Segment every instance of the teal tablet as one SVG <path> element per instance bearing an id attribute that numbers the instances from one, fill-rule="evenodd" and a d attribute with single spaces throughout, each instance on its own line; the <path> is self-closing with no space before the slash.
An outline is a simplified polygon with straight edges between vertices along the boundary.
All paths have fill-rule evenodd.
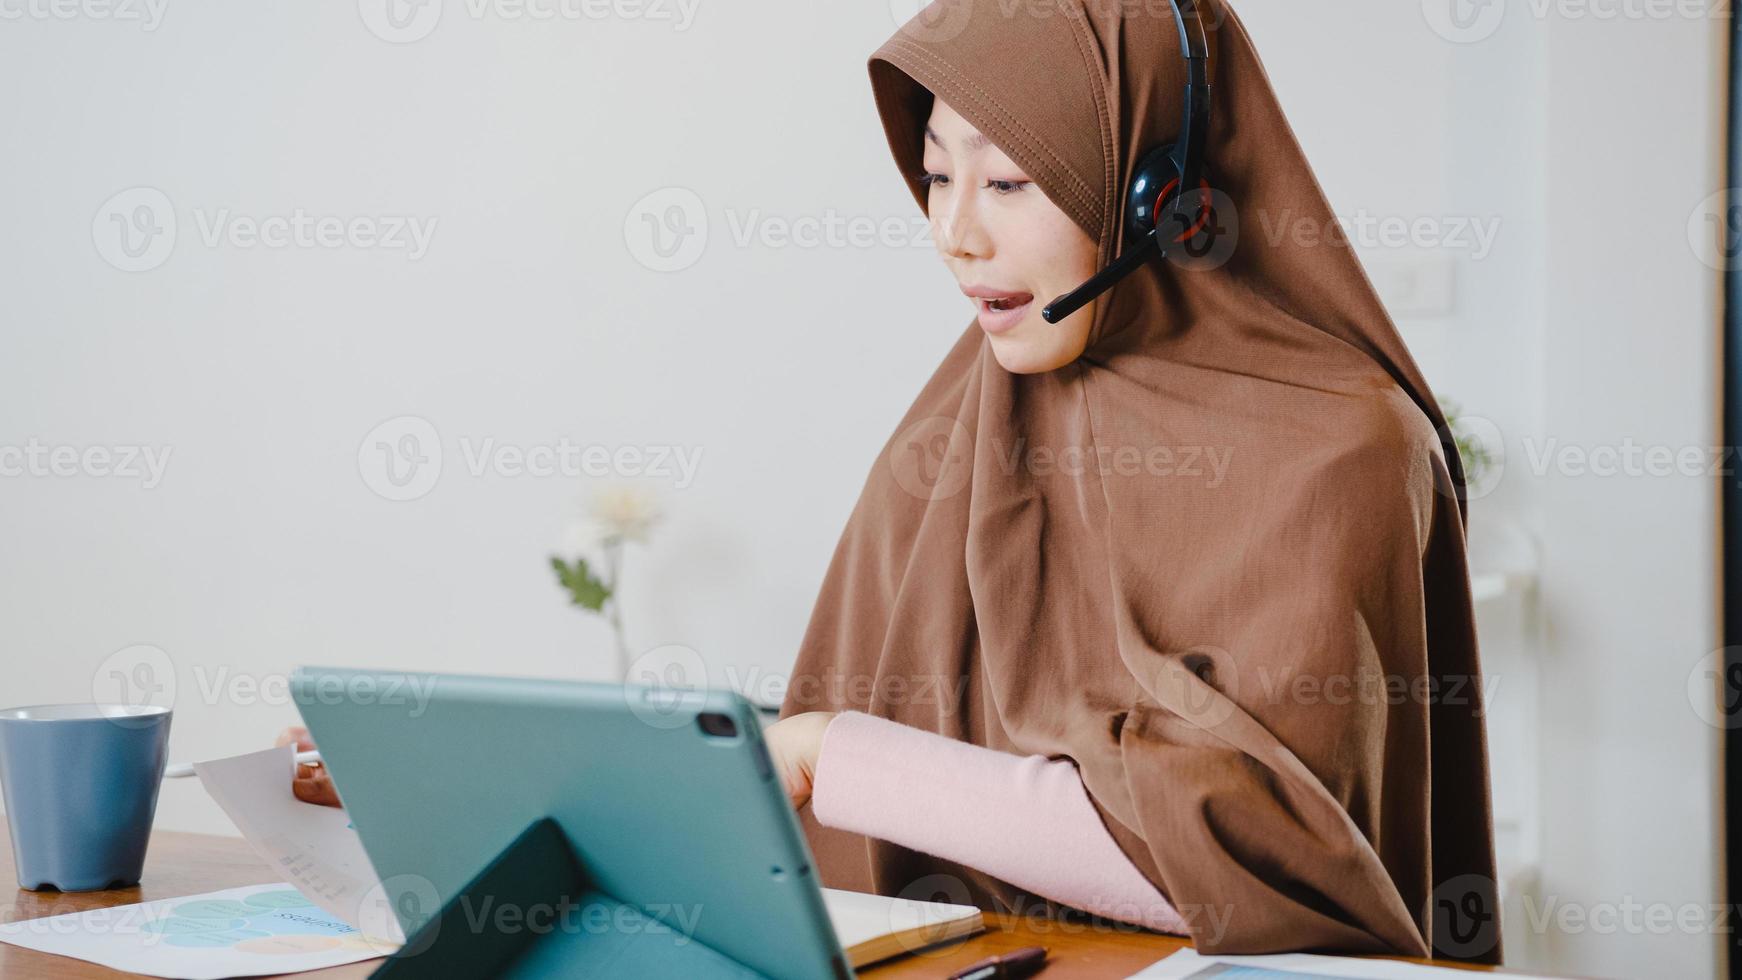
<path id="1" fill-rule="evenodd" d="M 734 692 L 468 676 L 302 668 L 292 678 L 293 694 L 409 941 L 378 976 L 551 976 L 848 978 L 852 975 L 832 928 L 802 831 L 769 760 L 755 708 Z"/>

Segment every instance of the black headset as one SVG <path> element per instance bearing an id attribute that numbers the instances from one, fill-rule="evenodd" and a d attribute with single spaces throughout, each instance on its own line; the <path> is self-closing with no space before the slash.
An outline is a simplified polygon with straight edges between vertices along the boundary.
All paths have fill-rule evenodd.
<path id="1" fill-rule="evenodd" d="M 1208 221 L 1209 184 L 1203 169 L 1203 155 L 1211 114 L 1211 87 L 1208 81 L 1208 44 L 1195 0 L 1170 0 L 1178 27 L 1179 40 L 1187 71 L 1182 120 L 1176 143 L 1150 149 L 1131 176 L 1126 195 L 1125 251 L 1118 259 L 1076 289 L 1056 299 L 1041 311 L 1045 322 L 1056 324 L 1073 314 L 1152 258 L 1164 257 L 1173 246 L 1190 240 Z M 1186 205 L 1187 196 L 1198 196 L 1202 206 L 1194 212 Z M 1201 195 L 1188 195 L 1186 188 L 1198 188 Z"/>

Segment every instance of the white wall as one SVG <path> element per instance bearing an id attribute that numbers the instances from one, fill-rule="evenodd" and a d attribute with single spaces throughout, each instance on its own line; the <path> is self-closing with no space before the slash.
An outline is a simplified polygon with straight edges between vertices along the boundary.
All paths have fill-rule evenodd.
<path id="1" fill-rule="evenodd" d="M 161 0 L 161 23 L 28 15 L 0 26 L 0 227 L 0 446 L 147 446 L 172 452 L 160 486 L 118 477 L 0 477 L 0 702 L 24 703 L 114 696 L 113 670 L 145 662 L 176 683 L 175 757 L 202 758 L 263 744 L 295 715 L 274 686 L 293 665 L 318 662 L 579 677 L 605 677 L 610 643 L 601 624 L 565 606 L 544 563 L 592 480 L 467 473 L 468 448 L 579 445 L 676 447 L 702 456 L 692 483 L 655 478 L 670 516 L 650 547 L 631 554 L 627 611 L 634 646 L 693 646 L 719 681 L 777 697 L 832 545 L 877 447 L 965 320 L 959 297 L 926 246 L 736 243 L 743 222 L 776 233 L 795 220 L 911 221 L 916 213 L 889 160 L 864 77 L 863 59 L 896 25 L 887 4 L 838 5 L 815 17 L 775 4 L 699 5 L 687 29 L 648 19 L 513 21 L 507 7 L 448 0 L 426 38 L 390 44 L 376 4 L 271 5 Z M 1477 564 L 1540 567 L 1541 588 L 1523 612 L 1484 613 L 1484 643 L 1497 688 L 1497 808 L 1524 833 L 1544 893 L 1565 904 L 1715 900 L 1716 732 L 1691 713 L 1683 687 L 1693 662 L 1716 645 L 1711 481 L 1599 479 L 1530 472 L 1523 441 L 1715 443 L 1716 279 L 1688 250 L 1682 217 L 1719 185 L 1720 23 L 1535 16 L 1516 2 L 1492 36 L 1447 39 L 1413 2 L 1245 0 L 1238 4 L 1334 206 L 1345 217 L 1496 228 L 1492 247 L 1362 247 L 1428 377 L 1506 442 L 1508 468 L 1472 517 Z M 1716 943 L 1709 934 L 1519 933 L 1509 910 L 1513 961 L 1594 975 L 1713 975 Z M 426 255 L 358 247 L 247 248 L 203 241 L 201 221 L 293 214 L 354 219 L 396 215 L 435 225 Z M 377 424 L 408 415 L 432 424 L 444 457 L 434 490 L 409 503 L 384 500 L 359 473 L 358 447 Z M 638 262 L 639 200 L 668 186 L 696 192 L 710 229 L 699 261 L 665 274 Z M 137 185 L 162 191 L 179 224 L 169 259 L 150 271 L 119 271 L 104 202 Z M 167 787 L 159 825 L 225 832 L 229 825 L 195 785 Z M 1450 303 L 1422 300 L 1449 268 Z M 1550 621 L 1546 650 L 1528 621 L 1539 607 Z"/>
<path id="2" fill-rule="evenodd" d="M 1654 476 L 1580 476 L 1552 468 L 1543 481 L 1544 596 L 1549 615 L 1551 682 L 1541 703 L 1545 741 L 1543 896 L 1602 909 L 1628 903 L 1677 908 L 1720 901 L 1722 865 L 1716 846 L 1723 824 L 1716 805 L 1721 732 L 1690 705 L 1689 675 L 1721 642 L 1714 600 L 1719 534 L 1716 479 Z M 1573 445 L 1712 447 L 1723 439 L 1717 423 L 1720 301 L 1717 276 L 1690 247 L 1686 222 L 1705 197 L 1722 187 L 1723 37 L 1727 22 L 1677 20 L 1629 25 L 1582 20 L 1548 25 L 1548 240 L 1544 434 Z M 1708 976 L 1722 940 L 1704 913 L 1704 928 L 1543 936 L 1544 953 L 1561 969 L 1600 975 Z M 1627 220 L 1655 212 L 1668 220 Z M 1639 149 L 1608 152 L 1620 142 Z M 1635 211 L 1627 200 L 1652 202 Z"/>
<path id="3" fill-rule="evenodd" d="M 644 22 L 507 22 L 450 2 L 436 31 L 417 43 L 390 45 L 367 31 L 355 5 L 171 3 L 156 31 L 116 22 L 24 20 L 1 31 L 1 269 L 0 445 L 145 445 L 173 452 L 161 486 L 114 478 L 13 478 L 0 481 L 0 702 L 88 699 L 105 658 L 133 644 L 153 644 L 173 659 L 178 692 L 173 754 L 191 759 L 267 742 L 295 711 L 208 689 L 239 675 L 270 684 L 296 664 L 326 662 L 602 678 L 609 638 L 598 622 L 564 605 L 545 561 L 591 480 L 468 475 L 462 443 L 679 446 L 703 454 L 693 485 L 658 479 L 670 517 L 651 548 L 631 555 L 628 620 L 634 644 L 688 643 L 718 672 L 789 666 L 829 553 L 877 447 L 967 318 L 951 282 L 927 248 L 735 246 L 732 219 L 909 218 L 916 212 L 889 159 L 864 80 L 863 58 L 895 25 L 881 7 L 833 13 L 824 28 L 773 6 L 702 7 L 689 31 Z M 198 224 L 226 208 L 243 215 L 415 216 L 437 227 L 426 256 L 364 249 L 207 247 Z M 377 497 L 359 476 L 358 446 L 377 423 L 406 414 L 432 422 L 446 454 L 439 484 L 424 498 L 399 504 Z M 702 260 L 681 273 L 650 272 L 625 246 L 624 217 L 643 195 L 674 184 L 699 192 L 713 227 Z M 142 184 L 163 190 L 180 222 L 173 254 L 150 272 L 118 272 L 93 247 L 93 217 L 112 194 Z M 228 823 L 195 786 L 173 784 L 162 799 L 162 826 L 224 830 Z"/>

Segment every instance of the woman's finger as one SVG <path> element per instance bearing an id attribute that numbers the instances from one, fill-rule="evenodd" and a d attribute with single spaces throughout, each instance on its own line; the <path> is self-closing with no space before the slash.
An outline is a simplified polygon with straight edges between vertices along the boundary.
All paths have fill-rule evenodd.
<path id="1" fill-rule="evenodd" d="M 313 804 L 337 807 L 343 806 L 333 782 L 329 777 L 323 775 L 312 778 L 298 778 L 293 781 L 293 793 L 300 800 Z"/>
<path id="2" fill-rule="evenodd" d="M 314 749 L 315 745 L 306 727 L 294 726 L 286 729 L 279 734 L 274 743 L 275 747 L 289 745 L 294 745 L 297 751 L 309 751 Z"/>

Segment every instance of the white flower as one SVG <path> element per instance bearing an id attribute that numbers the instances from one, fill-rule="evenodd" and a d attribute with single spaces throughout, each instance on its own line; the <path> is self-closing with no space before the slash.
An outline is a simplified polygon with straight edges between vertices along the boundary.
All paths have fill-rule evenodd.
<path id="1" fill-rule="evenodd" d="M 622 484 L 603 488 L 594 494 L 589 509 L 589 516 L 601 539 L 614 538 L 645 543 L 652 529 L 661 519 L 663 515 L 656 496 L 649 486 L 638 484 Z"/>

